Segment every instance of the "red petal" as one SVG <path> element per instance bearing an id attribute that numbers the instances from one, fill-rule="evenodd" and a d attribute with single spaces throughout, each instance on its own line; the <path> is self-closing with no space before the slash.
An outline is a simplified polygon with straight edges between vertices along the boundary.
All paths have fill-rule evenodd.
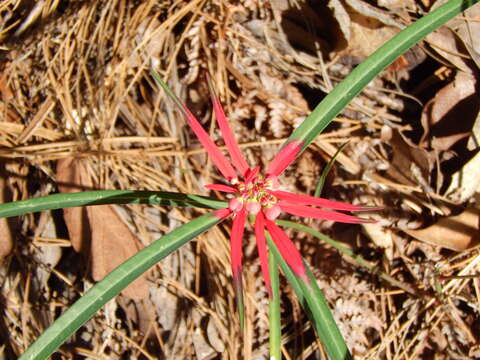
<path id="1" fill-rule="evenodd" d="M 302 142 L 297 140 L 293 140 L 283 147 L 270 163 L 267 169 L 267 176 L 278 176 L 293 162 L 300 151 L 301 151 L 303 144 Z"/>
<path id="2" fill-rule="evenodd" d="M 279 251 L 284 259 L 294 272 L 298 276 L 307 281 L 307 277 L 306 270 L 304 265 L 303 260 L 298 250 L 288 236 L 284 233 L 282 229 L 278 227 L 275 223 L 265 218 L 265 223 L 268 230 L 271 235 L 273 240 L 277 246 Z"/>
<path id="3" fill-rule="evenodd" d="M 258 166 L 253 169 L 249 169 L 245 175 L 245 183 L 250 183 L 259 172 L 260 170 L 260 166 Z"/>
<path id="4" fill-rule="evenodd" d="M 352 224 L 369 223 L 374 222 L 373 220 L 361 218 L 354 216 L 332 211 L 320 209 L 298 204 L 294 204 L 287 202 L 283 201 L 278 203 L 282 210 L 292 215 L 311 218 L 325 220 L 331 220 L 344 223 L 354 223 Z"/>
<path id="5" fill-rule="evenodd" d="M 216 145 L 210 138 L 207 132 L 203 128 L 199 122 L 196 118 L 184 104 L 184 109 L 186 116 L 187 121 L 195 134 L 204 147 L 213 162 L 225 178 L 230 181 L 233 179 L 237 178 L 236 173 L 232 166 Z"/>
<path id="6" fill-rule="evenodd" d="M 222 192 L 232 193 L 237 192 L 236 188 L 227 185 L 221 184 L 208 184 L 204 186 L 204 187 L 211 190 L 214 190 Z"/>
<path id="7" fill-rule="evenodd" d="M 257 245 L 261 266 L 262 271 L 267 289 L 270 297 L 272 297 L 272 291 L 269 271 L 268 256 L 265 236 L 264 232 L 265 224 L 265 219 L 262 212 L 259 212 L 256 217 L 255 224 L 255 232 Z"/>
<path id="8" fill-rule="evenodd" d="M 242 243 L 243 235 L 245 228 L 245 223 L 247 212 L 245 209 L 241 209 L 236 215 L 233 221 L 231 236 L 231 255 L 232 269 L 234 277 L 241 271 L 242 267 Z"/>
<path id="9" fill-rule="evenodd" d="M 285 200 L 289 202 L 304 204 L 314 206 L 319 206 L 337 210 L 352 211 L 373 211 L 383 209 L 378 207 L 359 206 L 351 204 L 341 202 L 333 201 L 327 199 L 305 195 L 303 194 L 297 194 L 284 191 L 268 191 L 274 196 L 281 200 Z"/>
<path id="10" fill-rule="evenodd" d="M 236 169 L 244 176 L 249 169 L 248 165 L 229 126 L 228 121 L 225 114 L 222 106 L 218 98 L 215 93 L 212 83 L 208 75 L 206 76 L 210 92 L 212 102 L 214 109 L 215 115 L 225 142 L 225 144 L 232 159 L 232 162 Z"/>
<path id="11" fill-rule="evenodd" d="M 200 141 L 211 158 L 212 161 L 226 179 L 230 181 L 237 178 L 235 171 L 232 166 L 218 148 L 208 135 L 194 115 L 190 111 L 171 90 L 165 82 L 160 78 L 159 74 L 153 72 L 153 76 L 158 83 L 164 90 L 182 112 L 192 130 Z"/>
<path id="12" fill-rule="evenodd" d="M 213 212 L 213 216 L 220 217 L 218 218 L 224 219 L 231 215 L 233 211 L 228 208 L 223 208 L 221 209 L 216 210 Z"/>

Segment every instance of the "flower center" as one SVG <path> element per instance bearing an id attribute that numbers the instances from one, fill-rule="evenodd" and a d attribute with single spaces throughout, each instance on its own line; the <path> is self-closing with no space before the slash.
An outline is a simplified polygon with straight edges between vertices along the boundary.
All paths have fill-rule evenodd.
<path id="1" fill-rule="evenodd" d="M 277 198 L 269 192 L 276 189 L 278 185 L 276 178 L 266 178 L 259 174 L 252 179 L 248 179 L 245 181 L 240 181 L 235 185 L 238 192 L 236 197 L 231 200 L 229 206 L 232 211 L 236 212 L 244 208 L 251 214 L 255 215 L 262 211 L 268 218 L 273 220 L 280 214 L 280 210 L 277 204 Z"/>

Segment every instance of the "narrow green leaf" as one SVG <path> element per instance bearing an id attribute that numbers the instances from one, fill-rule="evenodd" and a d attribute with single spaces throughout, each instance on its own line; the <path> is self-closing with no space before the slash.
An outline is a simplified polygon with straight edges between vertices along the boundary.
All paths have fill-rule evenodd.
<path id="1" fill-rule="evenodd" d="M 343 143 L 337 150 L 333 156 L 324 168 L 322 172 L 318 183 L 317 184 L 314 194 L 315 197 L 320 197 L 324 185 L 327 177 L 339 153 L 342 152 L 345 147 L 348 143 L 348 141 L 344 143 Z"/>
<path id="2" fill-rule="evenodd" d="M 172 192 L 152 191 L 114 190 L 101 190 L 99 191 L 90 191 L 71 193 L 54 194 L 38 198 L 0 204 L 0 217 L 8 217 L 22 215 L 27 213 L 71 207 L 96 205 L 115 204 L 151 204 L 177 206 L 191 206 L 196 207 L 218 209 L 227 207 L 227 202 L 198 195 Z"/>
<path id="3" fill-rule="evenodd" d="M 305 264 L 309 281 L 307 282 L 296 276 L 288 265 L 283 259 L 273 241 L 270 238 L 268 241 L 269 247 L 283 271 L 287 279 L 294 290 L 300 302 L 306 311 L 317 333 L 331 360 L 347 360 L 352 359 L 351 355 L 339 330 L 322 292 L 317 285 L 316 280 L 307 264 Z"/>
<path id="4" fill-rule="evenodd" d="M 185 111 L 184 109 L 184 105 L 182 102 L 177 96 L 162 79 L 159 73 L 154 70 L 153 69 L 150 73 L 157 83 L 162 87 L 169 97 L 173 100 L 180 110 Z"/>
<path id="5" fill-rule="evenodd" d="M 94 286 L 53 323 L 24 353 L 19 359 L 40 360 L 47 358 L 69 337 L 83 324 L 87 321 L 103 306 L 133 281 L 148 270 L 152 266 L 175 250 L 206 230 L 223 220 L 211 213 L 193 220 L 178 228 L 154 242 L 120 265 Z"/>
<path id="6" fill-rule="evenodd" d="M 382 46 L 359 65 L 339 84 L 331 91 L 285 142 L 283 146 L 293 141 L 299 141 L 303 143 L 302 152 L 306 149 L 309 145 L 328 125 L 341 110 L 376 76 L 399 56 L 431 32 L 461 12 L 480 0 L 451 0 L 446 3 L 403 30 Z"/>
<path id="7" fill-rule="evenodd" d="M 309 234 L 316 237 L 321 240 L 340 251 L 342 253 L 352 258 L 360 265 L 366 268 L 387 282 L 415 296 L 419 296 L 417 291 L 409 285 L 403 282 L 397 280 L 385 273 L 375 266 L 372 265 L 360 256 L 354 253 L 354 252 L 333 239 L 305 225 L 285 220 L 277 220 L 277 223 L 282 226 L 289 227 Z"/>
<path id="8" fill-rule="evenodd" d="M 271 283 L 272 293 L 269 303 L 269 331 L 270 353 L 270 360 L 281 360 L 281 320 L 280 297 L 279 274 L 277 261 L 270 250 L 268 258 L 269 262 L 269 271 Z M 270 237 L 267 232 L 266 236 L 270 239 Z"/>

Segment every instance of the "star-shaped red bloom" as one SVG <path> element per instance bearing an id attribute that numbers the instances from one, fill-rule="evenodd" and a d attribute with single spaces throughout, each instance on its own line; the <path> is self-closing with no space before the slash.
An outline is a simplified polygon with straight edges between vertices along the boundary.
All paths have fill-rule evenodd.
<path id="1" fill-rule="evenodd" d="M 242 241 L 245 228 L 246 216 L 250 214 L 255 216 L 254 228 L 261 267 L 268 292 L 271 296 L 271 288 L 268 267 L 268 253 L 265 235 L 265 229 L 269 232 L 281 255 L 297 276 L 307 281 L 306 269 L 301 256 L 295 245 L 280 227 L 275 224 L 275 219 L 283 212 L 298 216 L 355 224 L 371 222 L 372 221 L 332 210 L 349 211 L 370 211 L 378 208 L 359 206 L 301 194 L 297 194 L 280 190 L 278 178 L 283 172 L 296 158 L 301 151 L 303 144 L 299 141 L 291 141 L 284 146 L 270 163 L 263 175 L 259 167 L 251 168 L 246 161 L 230 128 L 226 116 L 207 76 L 214 111 L 220 130 L 231 158 L 231 163 L 225 157 L 192 113 L 170 90 L 167 85 L 157 78 L 159 82 L 180 108 L 191 128 L 228 184 L 209 184 L 206 188 L 223 192 L 233 195 L 227 208 L 215 211 L 214 215 L 222 218 L 233 217 L 233 223 L 231 235 L 231 259 L 232 271 L 239 307 L 242 306 Z"/>

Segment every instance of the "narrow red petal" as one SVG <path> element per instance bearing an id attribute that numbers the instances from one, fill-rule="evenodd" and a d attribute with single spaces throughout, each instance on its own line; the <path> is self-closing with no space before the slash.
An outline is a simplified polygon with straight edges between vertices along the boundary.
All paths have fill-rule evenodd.
<path id="1" fill-rule="evenodd" d="M 227 185 L 221 184 L 208 184 L 204 186 L 204 187 L 211 190 L 215 190 L 217 191 L 231 193 L 235 193 L 237 190 L 233 187 Z"/>
<path id="2" fill-rule="evenodd" d="M 192 130 L 195 134 L 211 158 L 212 161 L 226 179 L 230 181 L 237 178 L 235 171 L 232 166 L 218 148 L 208 135 L 194 115 L 190 111 L 171 90 L 165 82 L 161 79 L 159 74 L 155 72 L 151 73 L 155 79 L 182 112 Z"/>
<path id="3" fill-rule="evenodd" d="M 301 150 L 303 145 L 301 141 L 297 140 L 293 140 L 283 147 L 270 163 L 267 169 L 267 176 L 278 176 L 294 161 Z"/>
<path id="4" fill-rule="evenodd" d="M 218 98 L 215 93 L 213 85 L 208 75 L 206 76 L 209 87 L 211 98 L 212 103 L 214 108 L 215 115 L 218 123 L 225 142 L 225 144 L 232 159 L 232 162 L 236 169 L 244 176 L 249 169 L 249 167 L 240 149 L 232 131 L 228 125 L 228 121 L 225 114 L 222 106 Z"/>
<path id="5" fill-rule="evenodd" d="M 268 255 L 265 236 L 265 218 L 262 212 L 259 212 L 256 217 L 255 224 L 255 231 L 257 246 L 258 251 L 260 260 L 261 267 L 265 282 L 270 298 L 272 297 L 272 292 L 270 276 L 269 272 Z"/>
<path id="6" fill-rule="evenodd" d="M 332 220 L 337 222 L 357 224 L 364 223 L 370 223 L 374 222 L 373 220 L 361 218 L 354 216 L 332 211 L 315 208 L 299 204 L 295 204 L 283 201 L 278 203 L 282 210 L 292 215 L 311 218 L 323 220 Z"/>
<path id="7" fill-rule="evenodd" d="M 220 150 L 212 140 L 196 118 L 184 104 L 184 112 L 185 112 L 187 121 L 193 131 L 209 155 L 211 159 L 215 165 L 226 179 L 230 181 L 237 178 L 236 172 L 226 158 L 221 152 Z"/>
<path id="8" fill-rule="evenodd" d="M 308 281 L 305 267 L 301 256 L 298 250 L 288 236 L 284 233 L 282 229 L 273 222 L 265 218 L 265 223 L 268 230 L 271 235 L 273 240 L 277 246 L 279 251 L 284 259 L 294 272 L 298 276 L 302 278 L 303 280 Z"/>
<path id="9" fill-rule="evenodd" d="M 230 216 L 233 212 L 228 208 L 224 208 L 216 210 L 213 212 L 213 216 L 215 216 L 219 218 L 224 219 Z"/>
<path id="10" fill-rule="evenodd" d="M 260 170 L 260 166 L 258 166 L 253 169 L 249 169 L 245 175 L 245 183 L 247 183 L 247 184 L 251 182 L 259 172 Z"/>
<path id="11" fill-rule="evenodd" d="M 245 209 L 241 209 L 236 215 L 233 221 L 231 236 L 231 256 L 232 268 L 234 275 L 242 269 L 242 241 L 245 227 L 245 223 L 247 212 Z"/>
<path id="12" fill-rule="evenodd" d="M 327 199 L 300 194 L 293 193 L 284 191 L 268 191 L 274 196 L 281 200 L 285 200 L 290 202 L 297 203 L 314 206 L 319 206 L 337 210 L 352 211 L 356 212 L 361 211 L 370 211 L 381 210 L 381 207 L 377 207 L 359 206 L 351 204 L 329 200 Z"/>

